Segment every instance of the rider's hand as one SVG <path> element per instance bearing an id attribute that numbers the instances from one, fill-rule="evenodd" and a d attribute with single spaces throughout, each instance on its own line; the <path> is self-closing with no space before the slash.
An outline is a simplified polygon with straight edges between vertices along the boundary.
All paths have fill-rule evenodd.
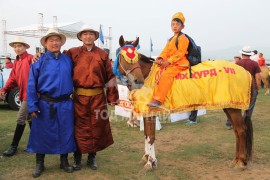
<path id="1" fill-rule="evenodd" d="M 165 68 L 171 64 L 170 62 L 166 61 L 164 63 L 163 61 L 161 65 L 164 69 Z"/>
<path id="2" fill-rule="evenodd" d="M 155 61 L 156 64 L 161 65 L 163 60 L 163 58 L 161 57 L 157 57 Z"/>
<path id="3" fill-rule="evenodd" d="M 32 60 L 32 64 L 33 63 L 37 62 L 41 55 L 42 54 L 38 52 L 37 54 L 36 52 L 36 56 L 35 54 Z"/>

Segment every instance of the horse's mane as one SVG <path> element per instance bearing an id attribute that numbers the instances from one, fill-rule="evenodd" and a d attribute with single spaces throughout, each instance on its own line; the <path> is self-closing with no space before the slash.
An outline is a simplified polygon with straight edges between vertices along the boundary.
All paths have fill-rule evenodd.
<path id="1" fill-rule="evenodd" d="M 140 55 L 140 60 L 146 63 L 154 63 L 152 62 L 156 60 L 150 57 L 148 57 L 142 54 L 138 54 Z"/>

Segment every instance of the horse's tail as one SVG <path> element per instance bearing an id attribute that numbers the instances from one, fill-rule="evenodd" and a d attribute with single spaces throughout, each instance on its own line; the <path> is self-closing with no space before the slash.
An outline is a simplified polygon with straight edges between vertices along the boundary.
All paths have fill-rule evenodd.
<path id="1" fill-rule="evenodd" d="M 247 161 L 251 160 L 252 159 L 253 143 L 253 127 L 251 119 L 249 112 L 249 110 L 246 110 L 246 115 L 244 121 L 247 127 L 246 140 L 246 146 L 247 150 L 246 148 L 247 154 Z"/>

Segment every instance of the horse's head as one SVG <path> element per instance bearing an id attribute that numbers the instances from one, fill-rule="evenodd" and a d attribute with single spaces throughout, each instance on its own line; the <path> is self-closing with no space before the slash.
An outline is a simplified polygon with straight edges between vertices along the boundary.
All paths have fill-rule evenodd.
<path id="1" fill-rule="evenodd" d="M 117 51 L 117 59 L 116 63 L 118 63 L 117 65 L 118 71 L 121 77 L 121 75 L 127 77 L 125 78 L 121 78 L 123 82 L 123 79 L 130 90 L 134 89 L 138 89 L 141 88 L 144 82 L 144 77 L 142 73 L 141 68 L 139 63 L 140 55 L 136 49 L 136 47 L 139 43 L 139 37 L 134 41 L 125 41 L 123 37 L 124 36 L 120 36 L 119 41 L 120 48 Z"/>

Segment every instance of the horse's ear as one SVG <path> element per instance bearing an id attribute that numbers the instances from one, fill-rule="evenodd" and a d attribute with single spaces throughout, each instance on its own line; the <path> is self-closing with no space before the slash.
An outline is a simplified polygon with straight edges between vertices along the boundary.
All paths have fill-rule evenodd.
<path id="1" fill-rule="evenodd" d="M 137 39 L 131 44 L 135 47 L 137 47 L 137 46 L 139 43 L 139 37 L 135 38 Z"/>
<path id="2" fill-rule="evenodd" d="M 125 44 L 124 39 L 122 34 L 119 39 L 119 43 L 120 47 L 123 47 Z"/>

